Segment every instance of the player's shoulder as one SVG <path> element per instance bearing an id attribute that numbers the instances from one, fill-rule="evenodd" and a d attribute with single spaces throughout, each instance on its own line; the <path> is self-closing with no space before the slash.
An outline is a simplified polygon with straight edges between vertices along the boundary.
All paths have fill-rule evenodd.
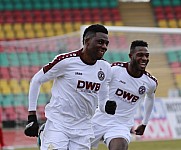
<path id="1" fill-rule="evenodd" d="M 75 50 L 75 51 L 64 53 L 56 55 L 54 59 L 52 59 L 54 60 L 48 63 L 48 64 L 43 67 L 44 74 L 45 73 L 49 70 L 54 66 L 58 64 L 60 63 L 58 62 L 62 62 L 67 59 L 68 61 L 68 58 L 77 57 L 79 57 L 81 53 L 81 50 Z M 68 64 L 67 62 L 66 64 Z"/>
<path id="2" fill-rule="evenodd" d="M 113 62 L 111 65 L 111 67 L 115 67 L 116 66 L 126 68 L 128 67 L 128 62 Z"/>
<path id="3" fill-rule="evenodd" d="M 57 55 L 56 58 L 57 59 L 60 61 L 67 58 L 75 57 L 79 57 L 81 52 L 81 50 L 75 50 L 75 51 L 64 53 Z"/>
<path id="4" fill-rule="evenodd" d="M 152 81 L 156 83 L 156 85 L 158 85 L 158 81 L 157 78 L 152 75 L 150 75 L 152 74 L 147 71 L 144 71 L 144 74 Z"/>

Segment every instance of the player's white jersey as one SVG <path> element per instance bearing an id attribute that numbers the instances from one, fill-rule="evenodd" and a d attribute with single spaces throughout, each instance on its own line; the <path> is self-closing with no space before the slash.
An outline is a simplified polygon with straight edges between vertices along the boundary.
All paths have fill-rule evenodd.
<path id="1" fill-rule="evenodd" d="M 116 111 L 115 115 L 109 115 L 100 111 L 101 110 L 96 110 L 96 113 L 93 118 L 93 122 L 95 122 L 101 125 L 106 126 L 112 125 L 115 124 L 125 124 L 130 127 L 133 126 L 134 122 L 134 116 L 137 108 L 140 103 L 144 98 L 146 94 L 151 94 L 155 92 L 157 85 L 157 80 L 147 72 L 145 71 L 143 75 L 141 77 L 137 78 L 130 76 L 127 70 L 128 64 L 129 63 L 122 63 L 118 62 L 112 64 L 112 79 L 110 84 L 109 93 L 110 91 L 109 96 L 110 100 L 112 100 L 116 101 L 117 105 Z"/>
<path id="2" fill-rule="evenodd" d="M 39 77 L 34 76 L 35 80 L 37 78 L 43 82 L 54 79 L 52 90 L 52 96 L 50 102 L 46 105 L 45 110 L 45 116 L 51 121 L 61 125 L 67 128 L 75 129 L 77 128 L 82 129 L 86 129 L 91 127 L 91 122 L 90 120 L 95 111 L 98 104 L 98 100 L 99 92 L 105 92 L 103 95 L 106 97 L 100 97 L 104 100 L 107 99 L 106 91 L 107 90 L 103 88 L 103 84 L 107 88 L 108 83 L 110 80 L 110 73 L 111 67 L 109 63 L 104 60 L 98 60 L 94 65 L 90 65 L 86 64 L 81 60 L 80 56 L 82 50 L 78 50 L 72 52 L 58 55 L 54 60 L 47 65 L 43 67 L 43 74 Z M 30 104 L 29 110 L 33 109 Z"/>

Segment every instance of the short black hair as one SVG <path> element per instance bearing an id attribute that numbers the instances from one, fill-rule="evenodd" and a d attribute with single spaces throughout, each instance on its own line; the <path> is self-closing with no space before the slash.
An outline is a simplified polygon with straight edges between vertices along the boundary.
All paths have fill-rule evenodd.
<path id="1" fill-rule="evenodd" d="M 106 27 L 100 24 L 94 24 L 92 25 L 91 25 L 85 29 L 84 33 L 83 34 L 83 43 L 84 45 L 84 41 L 86 36 L 91 34 L 94 35 L 95 35 L 96 32 L 101 32 L 107 34 L 108 34 L 108 31 Z"/>
<path id="2" fill-rule="evenodd" d="M 148 47 L 148 43 L 142 40 L 136 40 L 132 42 L 130 48 L 130 53 L 134 52 L 135 48 L 135 47 L 139 46 Z"/>

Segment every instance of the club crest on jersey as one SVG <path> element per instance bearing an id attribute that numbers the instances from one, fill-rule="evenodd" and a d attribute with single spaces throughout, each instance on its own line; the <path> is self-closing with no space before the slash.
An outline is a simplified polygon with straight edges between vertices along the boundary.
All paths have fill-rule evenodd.
<path id="1" fill-rule="evenodd" d="M 98 73 L 98 77 L 100 81 L 103 81 L 105 77 L 105 76 L 104 72 L 100 70 Z"/>
<path id="2" fill-rule="evenodd" d="M 146 90 L 145 86 L 141 86 L 141 88 L 140 86 L 138 91 L 140 95 L 144 94 Z"/>

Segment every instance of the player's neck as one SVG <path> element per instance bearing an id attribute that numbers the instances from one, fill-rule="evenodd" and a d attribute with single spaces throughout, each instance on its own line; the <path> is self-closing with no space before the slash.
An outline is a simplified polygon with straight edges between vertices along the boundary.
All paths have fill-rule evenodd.
<path id="1" fill-rule="evenodd" d="M 93 60 L 83 49 L 80 56 L 80 58 L 82 61 L 83 62 L 88 65 L 94 65 L 95 64 L 97 60 Z"/>
<path id="2" fill-rule="evenodd" d="M 128 64 L 128 69 L 127 70 L 129 75 L 133 77 L 138 78 L 142 76 L 143 75 L 143 71 L 141 71 L 137 70 L 134 66 L 129 63 Z"/>

